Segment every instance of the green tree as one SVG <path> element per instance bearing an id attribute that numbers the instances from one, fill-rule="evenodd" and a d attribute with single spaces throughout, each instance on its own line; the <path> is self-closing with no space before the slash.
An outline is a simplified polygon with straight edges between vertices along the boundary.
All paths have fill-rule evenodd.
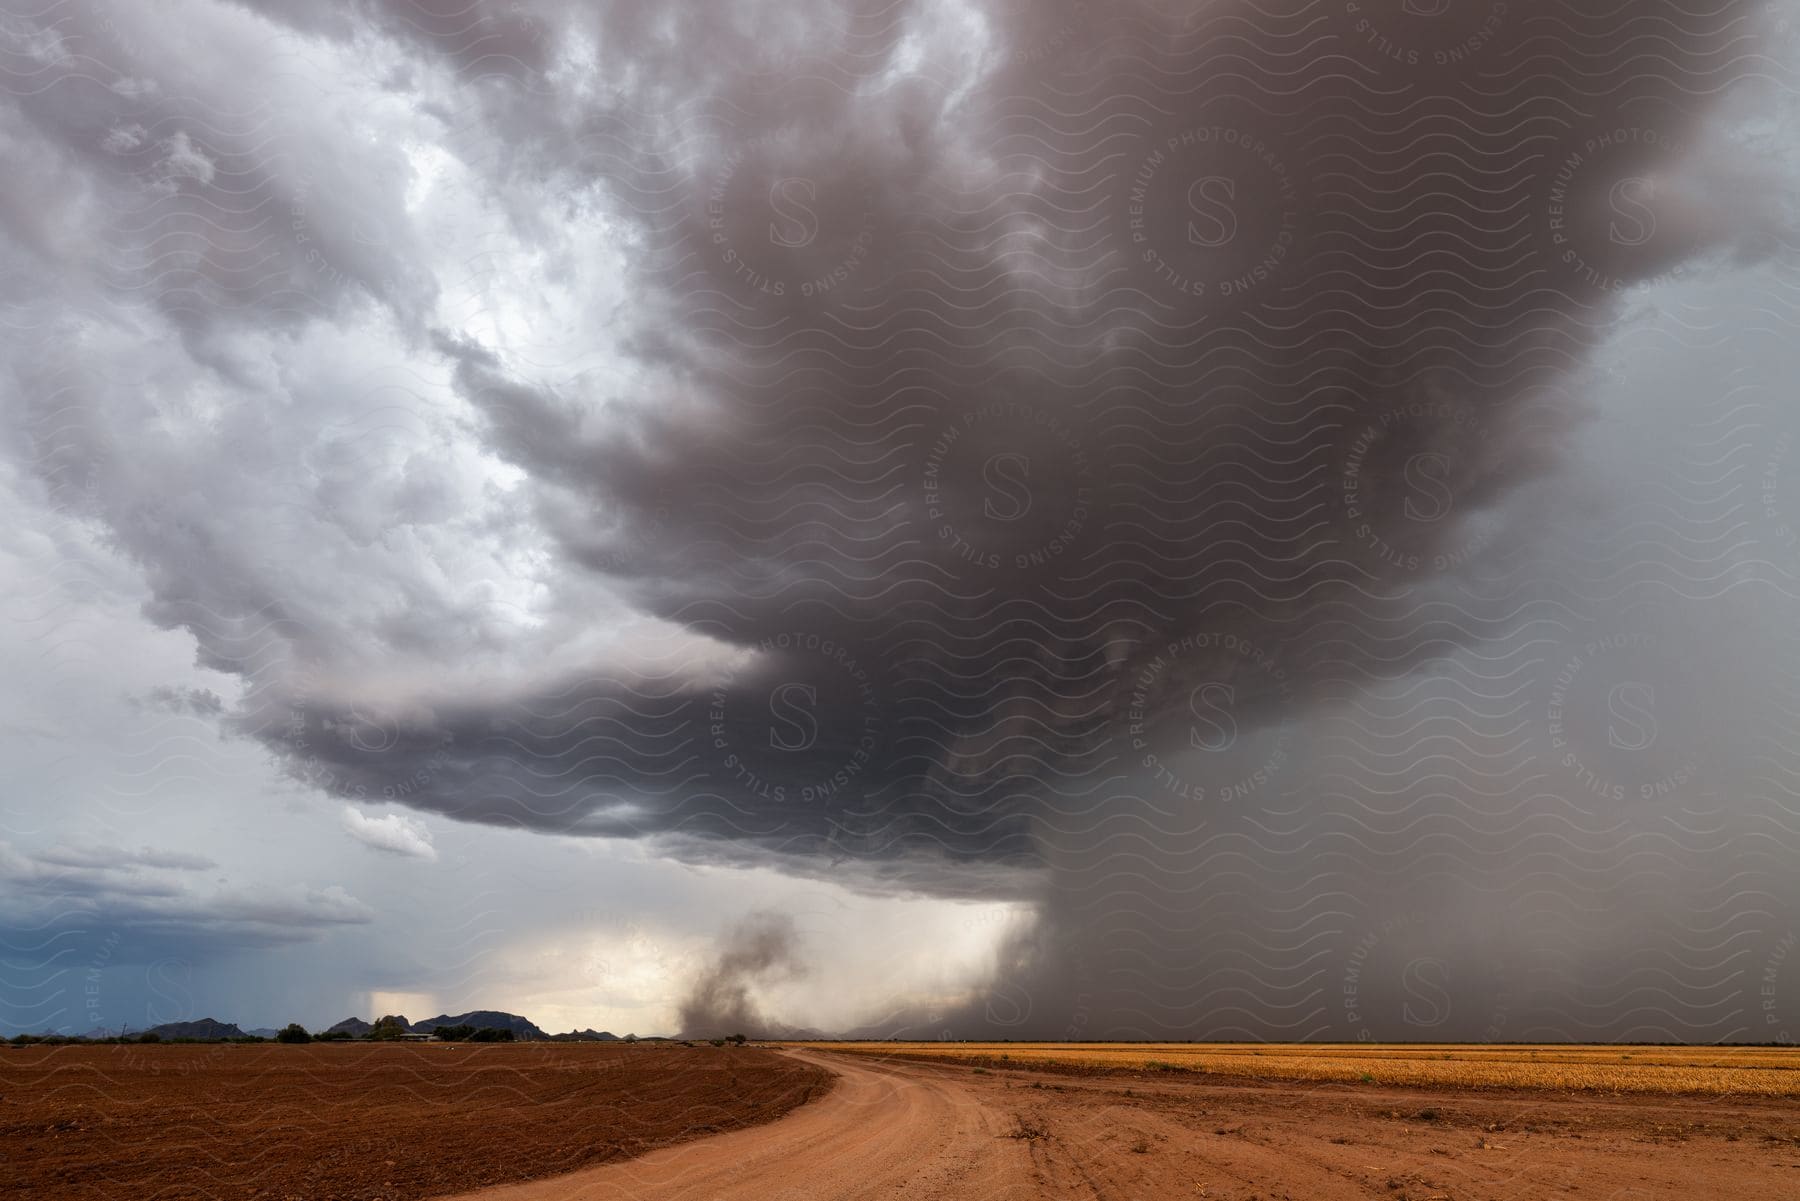
<path id="1" fill-rule="evenodd" d="M 275 1041 L 286 1044 L 294 1044 L 311 1043 L 312 1035 L 298 1023 L 290 1023 L 279 1031 L 275 1037 Z"/>

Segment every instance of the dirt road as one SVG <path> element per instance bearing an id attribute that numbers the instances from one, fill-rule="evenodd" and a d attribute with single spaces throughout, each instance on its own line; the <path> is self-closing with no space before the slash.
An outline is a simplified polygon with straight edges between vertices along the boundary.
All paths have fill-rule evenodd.
<path id="1" fill-rule="evenodd" d="M 1589 1095 L 1114 1077 L 1092 1079 L 793 1051 L 797 1058 L 829 1068 L 840 1077 L 831 1093 L 773 1123 L 649 1153 L 637 1159 L 551 1179 L 466 1194 L 457 1201 L 760 1201 L 1062 1199 L 1292 1201 L 1528 1201 L 1566 1196 L 1581 1201 L 1731 1197 L 1733 1201 L 1774 1201 L 1800 1196 L 1800 1108 L 1787 1101 Z"/>
<path id="2" fill-rule="evenodd" d="M 1006 1138 L 1013 1126 L 1009 1114 L 967 1087 L 968 1069 L 946 1072 L 916 1065 L 873 1063 L 807 1052 L 788 1052 L 801 1060 L 825 1066 L 840 1078 L 825 1097 L 759 1129 L 735 1132 L 651 1153 L 623 1163 L 557 1178 L 465 1194 L 469 1201 L 638 1201 L 709 1201 L 739 1197 L 759 1201 L 815 1201 L 880 1196 L 902 1201 L 925 1198 L 1039 1196 L 1020 1184 L 1033 1178 L 1029 1140 Z"/>

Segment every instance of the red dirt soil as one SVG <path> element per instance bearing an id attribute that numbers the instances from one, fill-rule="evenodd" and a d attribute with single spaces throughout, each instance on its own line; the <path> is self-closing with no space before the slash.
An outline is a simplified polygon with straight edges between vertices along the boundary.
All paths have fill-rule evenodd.
<path id="1" fill-rule="evenodd" d="M 774 1119 L 831 1087 L 828 1072 L 766 1049 L 603 1044 L 227 1045 L 0 1048 L 0 1196 L 7 1200 L 253 1198 L 259 1201 L 403 1201 L 558 1174 Z"/>
<path id="2" fill-rule="evenodd" d="M 1082 1077 L 790 1048 L 788 1054 L 838 1070 L 843 1077 L 828 1095 L 774 1123 L 696 1141 L 562 1177 L 470 1193 L 453 1201 L 1063 1201 L 1717 1201 L 1793 1201 L 1800 1196 L 1800 1107 L 1788 1098 L 1727 1098 L 1318 1084 L 1144 1074 Z"/>

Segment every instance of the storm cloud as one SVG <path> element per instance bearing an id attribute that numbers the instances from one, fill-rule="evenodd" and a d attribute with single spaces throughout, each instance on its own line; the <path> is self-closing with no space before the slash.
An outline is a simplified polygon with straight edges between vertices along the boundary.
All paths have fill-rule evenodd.
<path id="1" fill-rule="evenodd" d="M 1792 835 L 1791 791 L 1759 784 L 1755 705 L 1778 691 L 1789 578 L 1684 523 L 1730 526 L 1716 468 L 1746 440 L 1728 433 L 1779 372 L 1758 370 L 1653 423 L 1679 451 L 1715 444 L 1643 528 L 1594 536 L 1576 493 L 1596 376 L 1645 290 L 1791 267 L 1787 166 L 1759 148 L 1749 95 L 1782 70 L 1766 56 L 1774 14 L 1755 0 L 1372 5 L 1030 2 L 290 4 L 192 4 L 194 53 L 141 13 L 103 7 L 7 18 L 9 151 L 36 164 L 6 195 L 4 266 L 38 302 L 8 323 L 9 453 L 49 509 L 102 527 L 148 582 L 147 619 L 193 638 L 200 663 L 241 679 L 223 726 L 270 749 L 295 780 L 345 802 L 350 833 L 377 849 L 430 858 L 415 819 L 358 808 L 382 802 L 491 827 L 640 840 L 688 863 L 767 864 L 876 891 L 1032 902 L 1039 919 L 1004 948 L 990 986 L 880 1028 L 1044 1035 L 1575 1037 L 1745 1034 L 1741 972 L 1800 901 L 1778 868 Z M 756 1018 L 752 982 L 774 955 L 709 975 L 681 1019 L 692 1031 Z M 197 694 L 170 690 L 154 703 L 198 715 Z"/>

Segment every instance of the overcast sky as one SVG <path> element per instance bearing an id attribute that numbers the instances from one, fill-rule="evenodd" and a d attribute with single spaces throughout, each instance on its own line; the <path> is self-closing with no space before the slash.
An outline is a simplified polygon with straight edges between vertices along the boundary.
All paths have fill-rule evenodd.
<path id="1" fill-rule="evenodd" d="M 0 1030 L 75 1030 L 209 1017 L 254 1026 L 503 1008 L 557 1029 L 663 1032 L 727 1023 L 956 1037 L 1793 1039 L 1800 1034 L 1800 420 L 1791 7 L 1757 0 L 1366 5 L 1172 0 L 366 0 L 0 4 L 0 1003 Z"/>

